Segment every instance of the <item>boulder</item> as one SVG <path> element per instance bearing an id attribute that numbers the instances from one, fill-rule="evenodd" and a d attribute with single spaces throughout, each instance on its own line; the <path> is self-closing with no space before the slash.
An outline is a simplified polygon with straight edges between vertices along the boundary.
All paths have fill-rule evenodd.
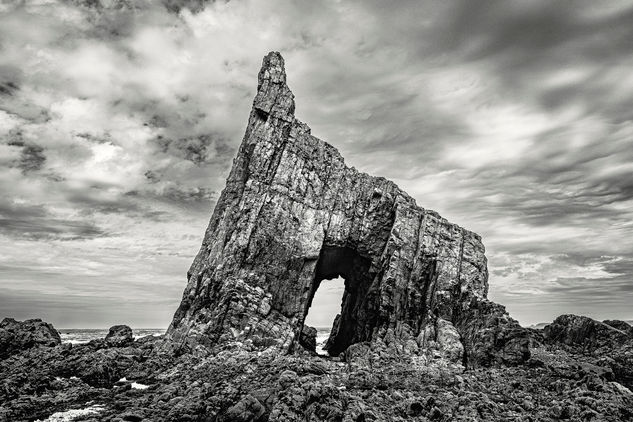
<path id="1" fill-rule="evenodd" d="M 262 420 L 265 413 L 265 408 L 257 399 L 250 395 L 247 395 L 233 406 L 228 409 L 225 414 L 220 420 L 228 422 L 256 422 Z"/>
<path id="2" fill-rule="evenodd" d="M 17 321 L 12 318 L 5 318 L 0 323 L 0 358 L 5 358 L 11 355 L 33 347 L 49 347 L 56 346 L 61 344 L 61 339 L 59 334 L 51 324 L 44 322 L 40 319 L 31 319 L 23 321 Z"/>
<path id="3" fill-rule="evenodd" d="M 307 350 L 312 352 L 316 352 L 317 334 L 317 329 L 306 325 L 304 325 L 301 333 L 299 342 L 301 346 Z"/>
<path id="4" fill-rule="evenodd" d="M 109 328 L 109 331 L 105 338 L 106 343 L 110 346 L 118 347 L 122 347 L 131 344 L 134 340 L 132 329 L 126 325 L 116 325 Z"/>

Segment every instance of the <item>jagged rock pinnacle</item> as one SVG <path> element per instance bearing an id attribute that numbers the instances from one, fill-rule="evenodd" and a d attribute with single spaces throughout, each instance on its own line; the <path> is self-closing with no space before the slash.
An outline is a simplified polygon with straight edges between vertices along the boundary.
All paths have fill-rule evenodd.
<path id="1" fill-rule="evenodd" d="M 277 52 L 271 52 L 264 57 L 262 67 L 259 73 L 257 94 L 254 101 L 254 109 L 264 116 L 271 114 L 283 120 L 292 121 L 294 114 L 294 96 L 286 84 L 286 76 L 283 57 Z"/>
<path id="2" fill-rule="evenodd" d="M 297 348 L 309 307 L 322 280 L 341 276 L 346 280 L 342 306 L 326 346 L 334 356 L 363 343 L 377 350 L 391 350 L 412 354 L 438 353 L 450 361 L 475 365 L 522 362 L 529 357 L 527 333 L 501 307 L 487 300 L 488 276 L 484 246 L 479 235 L 452 224 L 433 211 L 419 207 L 412 198 L 391 181 L 367 175 L 345 165 L 343 158 L 333 146 L 311 135 L 309 128 L 294 117 L 294 97 L 287 85 L 283 57 L 274 51 L 264 58 L 257 89 L 246 132 L 223 191 L 214 210 L 200 250 L 188 273 L 188 283 L 167 335 L 168 343 L 177 347 L 213 346 L 233 342 L 252 349 L 273 347 L 284 353 Z"/>

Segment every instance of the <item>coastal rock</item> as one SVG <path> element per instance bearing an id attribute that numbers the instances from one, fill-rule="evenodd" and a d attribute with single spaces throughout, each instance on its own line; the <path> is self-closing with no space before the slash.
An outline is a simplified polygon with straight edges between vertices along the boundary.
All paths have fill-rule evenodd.
<path id="1" fill-rule="evenodd" d="M 55 420 L 61 415 L 81 414 L 84 421 L 284 421 L 403 421 L 408 420 L 469 421 L 547 420 L 563 417 L 573 420 L 633 420 L 633 395 L 630 388 L 609 365 L 614 365 L 608 348 L 598 349 L 594 355 L 577 353 L 556 343 L 533 348 L 533 359 L 543 363 L 537 366 L 523 365 L 465 369 L 460 365 L 447 364 L 446 359 L 406 352 L 380 340 L 353 344 L 345 352 L 347 360 L 329 359 L 307 353 L 284 354 L 253 350 L 223 342 L 224 349 L 207 354 L 185 353 L 178 356 L 157 352 L 158 342 L 133 343 L 127 347 L 110 346 L 102 339 L 86 344 L 28 348 L 0 361 L 0 421 Z M 439 322 L 439 332 L 447 330 L 448 344 L 455 344 L 454 332 L 448 323 Z M 433 337 L 437 347 L 444 341 L 441 334 Z M 632 354 L 625 348 L 616 352 Z"/>
<path id="2" fill-rule="evenodd" d="M 59 334 L 50 323 L 43 322 L 41 319 L 31 319 L 21 322 L 11 318 L 4 318 L 0 324 L 0 359 L 4 358 L 20 351 L 34 347 L 51 347 L 61 344 L 61 339 Z"/>
<path id="3" fill-rule="evenodd" d="M 125 325 L 116 325 L 109 328 L 109 331 L 105 338 L 106 343 L 111 346 L 122 347 L 130 344 L 134 339 L 132 330 L 129 326 Z"/>
<path id="4" fill-rule="evenodd" d="M 630 338 L 629 331 L 623 331 L 609 324 L 594 320 L 588 317 L 568 314 L 560 316 L 544 328 L 543 333 L 545 341 L 551 343 L 555 342 L 570 346 L 581 346 L 584 350 L 591 351 L 606 346 L 611 348 L 615 348 L 621 345 Z"/>
<path id="5" fill-rule="evenodd" d="M 597 359 L 596 363 L 608 369 L 613 375 L 613 379 L 629 389 L 633 389 L 633 332 L 628 324 L 622 321 L 612 320 L 601 322 L 584 316 L 570 315 L 561 315 L 551 324 L 545 327 L 543 331 L 543 339 L 545 343 L 555 347 L 559 347 L 576 354 Z"/>
<path id="6" fill-rule="evenodd" d="M 449 222 L 434 211 L 418 206 L 413 198 L 389 180 L 368 175 L 346 165 L 341 155 L 334 147 L 312 135 L 309 127 L 295 118 L 294 96 L 287 85 L 283 57 L 274 51 L 265 57 L 258 78 L 258 87 L 244 138 L 222 193 L 214 210 L 200 250 L 188 272 L 188 282 L 180 305 L 167 332 L 165 347 L 192 349 L 200 345 L 211 347 L 229 342 L 249 343 L 262 348 L 273 346 L 281 352 L 291 351 L 300 339 L 305 319 L 320 281 L 340 276 L 346 280 L 341 310 L 326 346 L 329 354 L 337 356 L 354 343 L 380 341 L 395 351 L 412 344 L 428 324 L 435 325 L 439 318 L 456 328 L 468 365 L 475 366 L 497 363 L 516 364 L 528 359 L 528 333 L 499 306 L 487 300 L 488 273 L 484 247 L 479 235 Z"/>
<path id="7" fill-rule="evenodd" d="M 633 326 L 628 323 L 624 321 L 618 320 L 604 320 L 603 323 L 608 325 L 621 331 L 628 334 L 631 337 L 633 337 Z"/>
<path id="8" fill-rule="evenodd" d="M 316 352 L 317 336 L 317 329 L 306 325 L 304 325 L 300 337 L 299 344 L 307 350 L 312 352 Z"/>
<path id="9" fill-rule="evenodd" d="M 265 413 L 265 409 L 259 401 L 251 395 L 247 395 L 236 404 L 228 409 L 221 421 L 232 422 L 256 422 L 262 420 L 262 417 Z"/>

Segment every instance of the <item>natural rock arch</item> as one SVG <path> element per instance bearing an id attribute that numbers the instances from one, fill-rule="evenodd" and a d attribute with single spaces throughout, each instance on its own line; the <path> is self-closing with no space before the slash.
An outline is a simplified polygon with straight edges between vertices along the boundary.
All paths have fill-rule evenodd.
<path id="1" fill-rule="evenodd" d="M 205 234 L 202 246 L 188 273 L 188 283 L 167 335 L 169 342 L 177 347 L 212 346 L 238 341 L 246 347 L 260 348 L 274 346 L 281 351 L 291 351 L 297 343 L 310 302 L 321 280 L 342 273 L 346 279 L 346 292 L 341 315 L 330 340 L 330 351 L 336 355 L 355 342 L 383 343 L 399 349 L 425 348 L 454 332 L 464 346 L 467 361 L 472 364 L 524 361 L 528 356 L 527 335 L 502 307 L 487 300 L 488 276 L 484 247 L 478 235 L 448 222 L 435 212 L 419 207 L 414 200 L 391 181 L 365 174 L 346 166 L 339 152 L 329 144 L 311 135 L 309 127 L 294 117 L 294 97 L 287 85 L 283 59 L 279 53 L 270 53 L 264 59 L 258 82 L 258 87 L 245 136 Z"/>
<path id="2" fill-rule="evenodd" d="M 340 276 L 345 279 L 345 285 L 340 312 L 333 324 L 331 335 L 326 344 L 325 349 L 332 355 L 337 355 L 343 351 L 352 344 L 370 340 L 373 330 L 377 324 L 375 311 L 379 303 L 377 292 L 371 290 L 372 281 L 376 274 L 371 274 L 371 259 L 362 256 L 352 248 L 336 246 L 323 246 L 316 267 L 313 282 L 304 313 L 305 318 L 312 303 L 313 298 L 321 282 L 325 279 L 330 279 Z"/>

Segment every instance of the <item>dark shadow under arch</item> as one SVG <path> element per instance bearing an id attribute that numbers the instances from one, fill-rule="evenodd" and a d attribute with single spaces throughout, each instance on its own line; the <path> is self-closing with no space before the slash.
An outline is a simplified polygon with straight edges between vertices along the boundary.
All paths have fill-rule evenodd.
<path id="1" fill-rule="evenodd" d="M 340 276 L 345 279 L 345 289 L 343 295 L 340 312 L 334 322 L 330 336 L 324 348 L 331 356 L 337 356 L 353 343 L 371 340 L 372 333 L 378 322 L 378 297 L 377 292 L 372 292 L 371 287 L 375 274 L 371 274 L 371 259 L 362 256 L 355 250 L 349 247 L 329 246 L 324 246 L 321 250 L 316 267 L 315 274 L 303 315 L 304 320 L 317 290 L 324 279 L 333 279 Z"/>

